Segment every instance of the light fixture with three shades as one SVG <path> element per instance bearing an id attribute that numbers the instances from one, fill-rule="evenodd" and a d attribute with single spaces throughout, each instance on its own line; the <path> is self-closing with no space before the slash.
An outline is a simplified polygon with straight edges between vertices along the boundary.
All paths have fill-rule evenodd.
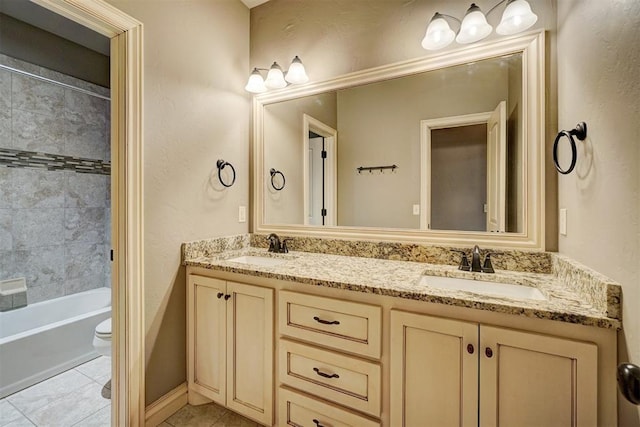
<path id="1" fill-rule="evenodd" d="M 437 50 L 446 47 L 454 40 L 461 44 L 469 44 L 482 40 L 491 34 L 493 27 L 488 23 L 485 15 L 476 4 L 472 3 L 468 9 L 462 21 L 452 16 L 436 12 L 429 23 L 425 36 L 422 42 L 422 47 L 427 50 Z M 503 13 L 501 21 L 496 28 L 496 33 L 502 35 L 510 35 L 519 33 L 533 26 L 537 20 L 537 16 L 533 13 L 527 0 L 502 0 L 488 11 L 487 16 L 500 5 L 506 1 L 507 5 Z M 445 18 L 450 18 L 460 23 L 460 28 L 456 35 Z"/>
<path id="2" fill-rule="evenodd" d="M 269 69 L 258 68 L 254 68 L 244 89 L 252 93 L 263 93 L 270 89 L 280 89 L 285 87 L 289 84 L 301 84 L 306 83 L 309 79 L 307 75 L 303 64 L 299 57 L 295 56 L 288 70 L 285 73 L 280 66 L 275 61 Z M 260 71 L 268 71 L 266 79 L 264 80 Z"/>

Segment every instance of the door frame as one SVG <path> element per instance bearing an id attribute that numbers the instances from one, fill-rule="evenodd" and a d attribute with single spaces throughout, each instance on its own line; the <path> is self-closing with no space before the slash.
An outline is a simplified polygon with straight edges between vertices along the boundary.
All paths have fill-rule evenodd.
<path id="1" fill-rule="evenodd" d="M 428 230 L 431 220 L 431 135 L 431 131 L 444 128 L 468 126 L 487 123 L 493 112 L 493 111 L 479 113 L 439 118 L 420 121 L 420 172 L 421 176 L 420 189 L 420 230 Z"/>
<path id="2" fill-rule="evenodd" d="M 143 152 L 143 27 L 141 23 L 102 0 L 30 0 L 34 3 L 110 38 L 111 84 L 111 176 L 112 238 L 113 259 L 112 264 L 112 391 L 111 424 L 119 426 L 143 426 L 145 422 L 144 296 L 143 247 Z"/>
<path id="3" fill-rule="evenodd" d="M 303 114 L 303 213 L 304 224 L 308 226 L 309 209 L 309 188 L 310 184 L 309 175 L 309 159 L 308 155 L 309 147 L 309 130 L 325 138 L 329 138 L 329 147 L 325 146 L 325 150 L 333 154 L 327 158 L 327 163 L 330 173 L 328 173 L 328 184 L 331 194 L 329 195 L 330 205 L 327 210 L 332 220 L 330 224 L 325 225 L 337 226 L 337 130 L 332 128 L 320 121 L 307 114 Z"/>

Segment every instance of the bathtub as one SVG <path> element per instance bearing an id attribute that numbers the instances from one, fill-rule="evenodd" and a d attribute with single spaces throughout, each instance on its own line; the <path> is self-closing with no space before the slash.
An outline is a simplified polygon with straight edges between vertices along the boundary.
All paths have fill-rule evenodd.
<path id="1" fill-rule="evenodd" d="M 96 325 L 111 316 L 111 288 L 100 288 L 33 304 L 14 310 L 0 313 L 0 399 L 6 396 L 94 358 L 99 355 L 93 349 L 92 342 Z"/>

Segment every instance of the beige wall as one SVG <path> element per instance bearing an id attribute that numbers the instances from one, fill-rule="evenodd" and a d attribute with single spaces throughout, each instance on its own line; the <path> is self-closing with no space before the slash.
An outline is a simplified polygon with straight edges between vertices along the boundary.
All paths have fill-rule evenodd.
<path id="1" fill-rule="evenodd" d="M 470 66 L 465 65 L 338 91 L 338 225 L 419 229 L 421 216 L 412 214 L 412 205 L 420 204 L 421 148 L 420 121 L 425 120 L 493 111 L 501 101 L 506 101 L 508 97 L 507 67 L 501 66 L 501 61 L 490 60 L 479 62 Z M 397 164 L 398 170 L 358 174 L 356 167 Z"/>
<path id="2" fill-rule="evenodd" d="M 572 174 L 558 177 L 559 207 L 567 209 L 567 236 L 559 236 L 559 251 L 622 283 L 623 288 L 623 319 L 624 331 L 620 334 L 619 353 L 620 361 L 631 361 L 640 365 L 640 126 L 640 30 L 640 3 L 636 0 L 606 1 L 606 6 L 599 0 L 563 0 L 558 2 L 558 120 L 560 129 L 572 129 L 579 120 L 588 124 L 588 136 L 586 142 L 580 143 L 578 166 Z M 640 425 L 640 410 L 620 398 L 620 425 Z"/>
<path id="3" fill-rule="evenodd" d="M 248 145 L 250 98 L 243 89 L 249 64 L 249 10 L 238 0 L 162 0 L 109 0 L 112 4 L 144 23 L 144 149 L 145 269 L 146 381 L 146 403 L 152 402 L 186 380 L 185 270 L 180 265 L 180 248 L 183 241 L 248 232 L 247 223 L 237 223 L 238 205 L 248 205 Z M 217 179 L 216 160 L 220 158 L 232 162 L 238 174 L 235 185 L 223 191 Z"/>

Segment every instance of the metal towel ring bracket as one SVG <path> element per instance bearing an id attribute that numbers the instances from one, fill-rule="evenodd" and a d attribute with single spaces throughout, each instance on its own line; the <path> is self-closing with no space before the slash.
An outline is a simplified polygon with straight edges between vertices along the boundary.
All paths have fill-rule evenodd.
<path id="1" fill-rule="evenodd" d="M 285 187 L 286 181 L 285 177 L 281 171 L 276 170 L 273 168 L 270 169 L 271 180 L 271 184 L 273 188 L 277 191 L 281 190 Z M 276 175 L 280 175 L 282 178 L 282 185 L 278 187 L 275 183 L 274 179 Z"/>
<path id="2" fill-rule="evenodd" d="M 235 169 L 232 164 L 229 163 L 221 159 L 219 159 L 216 164 L 217 164 L 218 172 L 218 177 L 222 185 L 227 188 L 232 186 L 235 182 L 236 177 L 236 173 Z M 231 167 L 232 172 L 232 176 L 231 183 L 228 184 L 224 182 L 223 177 L 222 179 L 221 171 L 227 166 Z"/>
<path id="3" fill-rule="evenodd" d="M 573 171 L 577 161 L 577 148 L 573 136 L 575 136 L 581 141 L 585 140 L 587 135 L 587 126 L 585 122 L 579 122 L 575 128 L 569 131 L 563 130 L 556 136 L 553 147 L 553 161 L 558 172 L 562 174 L 568 174 Z M 563 170 L 559 164 L 558 157 L 558 143 L 563 136 L 568 137 L 572 152 L 572 158 L 571 163 L 568 169 Z"/>

